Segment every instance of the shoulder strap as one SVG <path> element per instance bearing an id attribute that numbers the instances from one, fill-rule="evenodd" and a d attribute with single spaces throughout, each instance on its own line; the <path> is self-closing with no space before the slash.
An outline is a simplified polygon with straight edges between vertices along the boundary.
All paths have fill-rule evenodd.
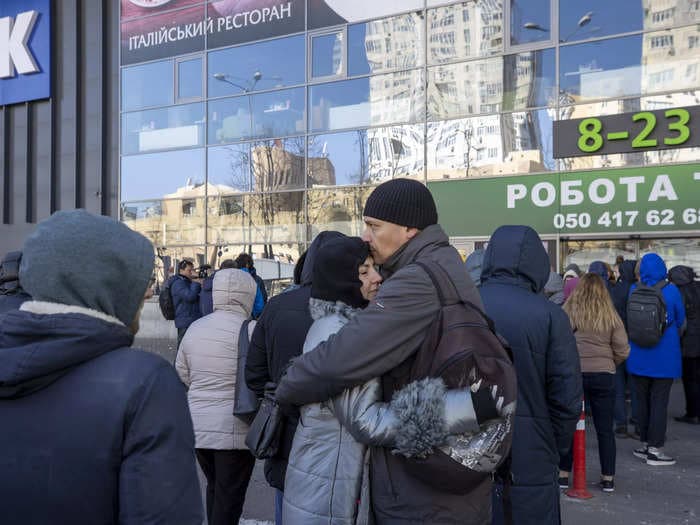
<path id="1" fill-rule="evenodd" d="M 248 332 L 248 327 L 251 320 L 247 318 L 242 324 L 239 332 L 238 341 L 238 357 L 240 360 L 243 356 L 247 356 L 250 343 Z"/>
<path id="2" fill-rule="evenodd" d="M 441 265 L 437 263 L 432 267 L 420 261 L 415 261 L 415 264 L 422 268 L 429 276 L 435 287 L 442 307 L 448 306 L 453 304 L 462 303 L 479 313 L 479 314 L 492 332 L 496 334 L 494 322 L 476 305 L 461 298 L 455 284 Z M 449 289 L 447 294 L 444 292 L 446 287 Z M 445 284 L 445 281 L 449 282 L 449 286 Z M 437 268 L 437 272 L 433 271 Z"/>
<path id="3" fill-rule="evenodd" d="M 664 279 L 658 281 L 653 287 L 655 290 L 660 291 L 668 284 L 668 281 Z"/>

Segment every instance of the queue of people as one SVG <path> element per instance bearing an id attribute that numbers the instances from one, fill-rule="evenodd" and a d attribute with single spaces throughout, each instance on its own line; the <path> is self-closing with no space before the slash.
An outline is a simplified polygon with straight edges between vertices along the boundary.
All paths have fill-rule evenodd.
<path id="1" fill-rule="evenodd" d="M 618 260 L 617 271 L 602 262 L 591 264 L 585 274 L 576 264 L 557 275 L 537 233 L 528 226 L 502 226 L 494 232 L 486 249 L 471 255 L 466 266 L 438 222 L 436 204 L 424 184 L 397 178 L 375 188 L 365 203 L 363 238 L 330 231 L 319 234 L 297 263 L 294 286 L 268 300 L 248 254 L 224 263 L 213 275 L 201 279 L 190 261 L 182 261 L 170 286 L 179 348 L 174 367 L 159 357 L 131 348 L 143 302 L 151 296 L 154 257 L 151 243 L 119 222 L 80 210 L 53 214 L 27 239 L 12 290 L 22 292 L 0 317 L 0 420 L 7 431 L 0 433 L 0 515 L 5 523 L 151 523 L 213 525 L 238 523 L 256 459 L 245 440 L 255 425 L 234 416 L 233 407 L 244 386 L 260 399 L 274 391 L 274 403 L 282 412 L 275 428 L 275 452 L 265 461 L 265 477 L 275 491 L 275 522 L 288 525 L 397 523 L 560 524 L 560 487 L 568 485 L 573 437 L 584 396 L 591 409 L 597 436 L 603 492 L 615 491 L 616 436 L 627 423 L 625 388 L 633 392 L 632 418 L 642 444 L 634 453 L 652 467 L 676 462 L 664 451 L 668 397 L 673 378 L 683 377 L 688 411 L 677 420 L 696 425 L 700 406 L 700 290 L 689 267 L 668 270 L 658 254 L 646 254 L 639 263 Z M 206 477 L 206 503 L 202 505 L 196 470 L 197 463 Z M 69 263 L 76 253 L 94 262 L 88 270 Z M 442 323 L 453 315 L 463 323 Z M 643 318 L 651 311 L 656 326 Z"/>

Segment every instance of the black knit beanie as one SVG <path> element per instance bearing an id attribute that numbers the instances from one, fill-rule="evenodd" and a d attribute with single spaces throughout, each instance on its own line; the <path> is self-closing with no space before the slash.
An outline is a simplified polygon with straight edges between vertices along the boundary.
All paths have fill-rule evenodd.
<path id="1" fill-rule="evenodd" d="M 343 237 L 327 241 L 318 251 L 314 263 L 311 290 L 311 297 L 332 302 L 340 301 L 354 308 L 360 308 L 366 306 L 367 302 L 361 294 L 362 283 L 359 279 L 359 268 L 369 255 L 368 245 L 358 237 Z"/>
<path id="2" fill-rule="evenodd" d="M 363 213 L 364 217 L 370 217 L 403 226 L 423 229 L 438 222 L 438 216 L 435 203 L 431 194 L 427 187 L 421 183 L 412 179 L 398 178 L 386 182 L 375 188 L 368 198 Z"/>

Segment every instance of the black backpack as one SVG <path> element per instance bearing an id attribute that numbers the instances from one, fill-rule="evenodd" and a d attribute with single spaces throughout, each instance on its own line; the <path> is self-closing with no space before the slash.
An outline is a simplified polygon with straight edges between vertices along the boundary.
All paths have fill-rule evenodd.
<path id="1" fill-rule="evenodd" d="M 627 327 L 630 341 L 643 348 L 652 348 L 659 343 L 667 326 L 667 313 L 665 300 L 661 290 L 669 283 L 665 280 L 661 280 L 652 287 L 647 286 L 640 282 L 630 295 L 627 306 Z"/>
<path id="2" fill-rule="evenodd" d="M 168 278 L 161 289 L 159 296 L 159 304 L 162 314 L 166 320 L 175 320 L 175 307 L 171 292 L 171 287 L 177 276 L 173 275 Z"/>
<path id="3" fill-rule="evenodd" d="M 493 322 L 474 304 L 461 300 L 456 288 L 446 271 L 439 265 L 429 266 L 420 262 L 416 262 L 430 277 L 438 293 L 441 309 L 411 364 L 408 382 L 430 377 L 441 377 L 448 389 L 471 387 L 474 405 L 481 428 L 476 434 L 454 437 L 444 446 L 437 449 L 425 459 L 403 458 L 407 472 L 436 489 L 454 494 L 467 494 L 487 478 L 491 478 L 509 455 L 512 437 L 514 412 L 517 398 L 517 379 L 510 349 L 505 341 L 495 331 Z"/>

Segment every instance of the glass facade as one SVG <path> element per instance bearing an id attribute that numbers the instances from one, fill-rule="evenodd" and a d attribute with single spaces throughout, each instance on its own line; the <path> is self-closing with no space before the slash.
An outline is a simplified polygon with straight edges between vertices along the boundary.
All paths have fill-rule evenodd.
<path id="1" fill-rule="evenodd" d="M 185 1 L 156 14 L 122 6 L 121 133 L 121 212 L 124 222 L 151 238 L 161 254 L 216 259 L 244 250 L 293 263 L 319 231 L 330 227 L 351 234 L 360 234 L 362 202 L 374 184 L 396 177 L 412 177 L 422 182 L 700 161 L 700 148 L 554 159 L 552 121 L 700 104 L 700 2 L 685 0 L 593 0 L 574 2 L 559 0 L 474 0 L 463 2 L 427 0 L 332 2 L 321 0 L 293 0 L 276 11 L 263 1 L 252 1 L 245 16 L 225 2 Z M 130 32 L 155 30 L 151 47 Z M 182 21 L 175 32 L 157 33 Z M 166 42 L 159 57 L 159 34 Z"/>

